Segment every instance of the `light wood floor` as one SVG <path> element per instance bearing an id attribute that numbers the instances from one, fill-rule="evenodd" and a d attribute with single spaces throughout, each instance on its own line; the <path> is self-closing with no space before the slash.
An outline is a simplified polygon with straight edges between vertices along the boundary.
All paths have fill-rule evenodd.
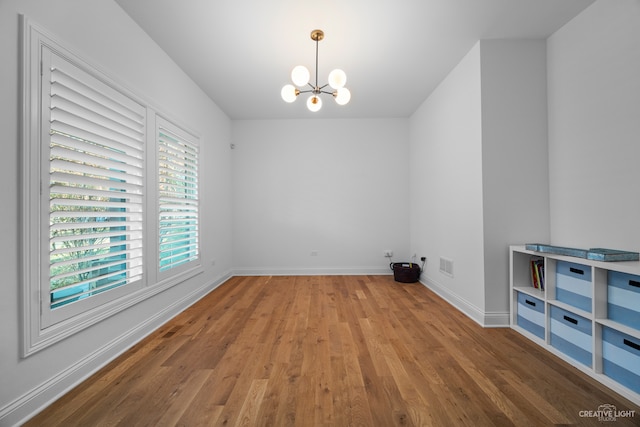
<path id="1" fill-rule="evenodd" d="M 580 411 L 596 411 L 601 404 L 615 405 L 618 410 L 636 410 L 635 418 L 618 418 L 614 426 L 640 425 L 640 409 L 510 329 L 483 329 L 420 284 L 394 283 L 392 276 L 313 276 L 309 277 L 234 277 L 36 416 L 26 425 L 39 426 L 168 425 L 281 426 L 487 426 L 604 425 L 596 419 L 580 417 Z"/>

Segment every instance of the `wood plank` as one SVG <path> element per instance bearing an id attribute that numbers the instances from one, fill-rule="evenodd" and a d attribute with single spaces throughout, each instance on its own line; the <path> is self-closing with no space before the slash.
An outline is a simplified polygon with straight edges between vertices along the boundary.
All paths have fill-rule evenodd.
<path id="1" fill-rule="evenodd" d="M 258 421 L 257 417 L 269 380 L 265 379 L 253 379 L 251 382 L 248 392 L 238 415 L 238 418 L 235 426 L 255 426 Z"/>
<path id="2" fill-rule="evenodd" d="M 349 425 L 356 425 L 369 426 L 374 425 L 365 384 L 365 380 L 363 377 L 357 352 L 350 326 L 346 321 L 339 324 L 339 331 L 342 341 L 344 351 L 343 358 L 346 374 L 346 381 L 348 385 L 348 399 L 350 403 L 349 409 L 350 409 L 347 420 Z"/>

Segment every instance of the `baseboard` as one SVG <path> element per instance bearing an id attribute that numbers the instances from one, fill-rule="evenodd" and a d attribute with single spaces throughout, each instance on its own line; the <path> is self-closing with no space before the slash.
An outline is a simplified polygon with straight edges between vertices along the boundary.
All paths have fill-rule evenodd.
<path id="1" fill-rule="evenodd" d="M 464 299 L 450 291 L 433 280 L 425 279 L 421 279 L 420 282 L 461 312 L 484 328 L 501 327 L 509 327 L 509 312 L 486 312 L 478 308 Z"/>
<path id="2" fill-rule="evenodd" d="M 177 315 L 192 305 L 230 278 L 232 274 L 226 273 L 213 281 L 207 283 L 168 306 L 143 322 L 138 324 L 115 339 L 106 344 L 65 370 L 59 373 L 0 409 L 0 426 L 16 426 L 22 424 L 113 360 Z"/>
<path id="3" fill-rule="evenodd" d="M 334 268 L 296 268 L 292 267 L 274 268 L 254 268 L 238 267 L 233 270 L 233 276 L 306 276 L 329 275 L 389 275 L 393 273 L 389 268 L 377 267 L 356 267 Z"/>
<path id="4" fill-rule="evenodd" d="M 485 312 L 484 321 L 484 328 L 506 328 L 510 327 L 509 320 L 509 312 Z"/>

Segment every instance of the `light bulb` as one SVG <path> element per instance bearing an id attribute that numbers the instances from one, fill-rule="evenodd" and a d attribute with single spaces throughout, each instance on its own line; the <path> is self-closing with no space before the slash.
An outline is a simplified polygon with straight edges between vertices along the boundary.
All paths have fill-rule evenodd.
<path id="1" fill-rule="evenodd" d="M 333 89 L 337 89 L 342 88 L 345 84 L 347 78 L 345 72 L 340 69 L 335 69 L 331 71 L 328 78 L 329 84 Z"/>
<path id="2" fill-rule="evenodd" d="M 318 96 L 314 95 L 313 95 L 307 99 L 307 107 L 310 111 L 315 112 L 319 111 L 321 109 L 322 105 L 322 101 Z"/>
<path id="3" fill-rule="evenodd" d="M 351 96 L 350 91 L 346 88 L 343 87 L 338 89 L 334 92 L 334 96 L 337 104 L 342 105 L 343 105 L 347 104 L 350 100 Z"/>
<path id="4" fill-rule="evenodd" d="M 291 76 L 292 80 L 295 85 L 300 87 L 304 86 L 308 83 L 310 78 L 310 74 L 307 68 L 301 65 L 295 67 L 292 71 Z"/>
<path id="5" fill-rule="evenodd" d="M 293 85 L 289 84 L 287 84 L 282 88 L 281 93 L 282 99 L 286 102 L 290 103 L 295 101 L 299 92 Z"/>

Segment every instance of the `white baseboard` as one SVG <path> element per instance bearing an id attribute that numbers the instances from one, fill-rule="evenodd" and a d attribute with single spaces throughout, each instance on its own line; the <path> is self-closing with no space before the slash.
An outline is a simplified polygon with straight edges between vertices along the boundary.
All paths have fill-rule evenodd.
<path id="1" fill-rule="evenodd" d="M 177 315 L 195 303 L 232 276 L 229 272 L 213 281 L 207 283 L 168 306 L 143 322 L 138 324 L 115 339 L 99 348 L 67 369 L 59 373 L 0 409 L 0 426 L 17 426 L 27 421 L 76 386 L 150 334 Z"/>
<path id="2" fill-rule="evenodd" d="M 337 268 L 296 268 L 292 267 L 272 268 L 258 268 L 238 267 L 233 270 L 233 276 L 307 276 L 330 275 L 389 275 L 393 273 L 389 268 L 377 267 L 359 267 Z"/>
<path id="3" fill-rule="evenodd" d="M 486 328 L 495 327 L 509 327 L 509 312 L 486 312 L 480 309 L 436 282 L 428 279 L 421 279 L 420 282 L 425 286 L 441 297 L 450 304 L 481 326 Z"/>
<path id="4" fill-rule="evenodd" d="M 484 323 L 484 327 L 489 328 L 495 327 L 498 328 L 506 328 L 510 327 L 509 318 L 510 312 L 485 312 Z"/>

